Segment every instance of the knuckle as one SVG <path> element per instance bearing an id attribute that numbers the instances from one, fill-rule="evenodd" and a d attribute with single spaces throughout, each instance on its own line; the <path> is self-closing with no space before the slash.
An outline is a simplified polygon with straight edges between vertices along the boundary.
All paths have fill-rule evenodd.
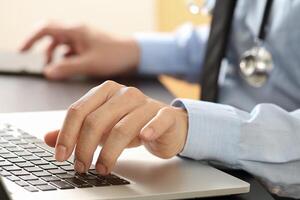
<path id="1" fill-rule="evenodd" d="M 115 137 L 119 139 L 126 137 L 126 136 L 128 133 L 129 132 L 125 130 L 127 129 L 123 126 L 125 125 L 121 125 L 117 124 L 118 125 L 115 125 L 112 129 L 111 133 L 114 134 Z"/>
<path id="2" fill-rule="evenodd" d="M 173 113 L 173 109 L 171 107 L 167 106 L 168 107 L 164 107 L 160 109 L 159 114 L 166 116 L 171 116 L 169 115 Z"/>
<path id="3" fill-rule="evenodd" d="M 83 126 L 84 126 L 84 130 L 88 130 L 86 129 L 91 130 L 96 129 L 97 125 L 96 116 L 92 114 L 89 115 L 85 118 Z"/>
<path id="4" fill-rule="evenodd" d="M 81 105 L 76 102 L 72 104 L 71 104 L 68 109 L 67 112 L 67 116 L 74 116 L 76 117 L 81 115 L 82 109 L 82 105 Z"/>
<path id="5" fill-rule="evenodd" d="M 144 100 L 145 98 L 144 94 L 138 89 L 134 87 L 125 87 L 124 90 L 124 94 L 127 98 L 131 99 L 140 100 Z"/>
<path id="6" fill-rule="evenodd" d="M 161 109 L 160 110 L 158 114 L 159 119 L 162 123 L 167 124 L 173 124 L 174 122 L 174 113 L 172 108 L 170 107 L 165 107 Z"/>
<path id="7" fill-rule="evenodd" d="M 114 87 L 118 84 L 116 82 L 111 80 L 109 80 L 105 81 L 102 85 L 105 87 L 112 88 L 110 87 Z"/>

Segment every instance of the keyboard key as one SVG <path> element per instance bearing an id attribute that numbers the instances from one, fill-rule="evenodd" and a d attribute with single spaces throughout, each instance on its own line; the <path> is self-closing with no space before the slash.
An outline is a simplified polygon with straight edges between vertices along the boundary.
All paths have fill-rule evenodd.
<path id="1" fill-rule="evenodd" d="M 72 177 L 74 178 L 69 178 L 64 180 L 76 187 L 81 188 L 91 187 L 93 186 L 84 181 L 79 179 L 80 178 Z"/>
<path id="2" fill-rule="evenodd" d="M 29 184 L 24 181 L 18 180 L 20 181 L 15 181 L 15 183 L 22 187 L 29 186 Z"/>
<path id="3" fill-rule="evenodd" d="M 109 186 L 110 184 L 105 180 L 94 179 L 90 180 L 87 180 L 88 183 L 94 186 L 98 186 L 96 187 L 101 186 Z"/>
<path id="4" fill-rule="evenodd" d="M 85 180 L 92 180 L 97 179 L 97 177 L 91 174 L 83 173 L 77 173 L 76 175 L 84 179 Z"/>
<path id="5" fill-rule="evenodd" d="M 18 156 L 28 156 L 32 155 L 30 152 L 22 150 L 24 151 L 20 152 L 16 152 L 14 153 Z"/>
<path id="6" fill-rule="evenodd" d="M 19 145 L 19 146 L 24 149 L 32 149 L 37 147 L 33 144 L 27 143 L 29 144 Z"/>
<path id="7" fill-rule="evenodd" d="M 35 165 L 27 161 L 26 162 L 18 163 L 16 163 L 16 165 L 22 168 L 28 167 L 32 167 Z"/>
<path id="8" fill-rule="evenodd" d="M 23 169 L 27 171 L 30 172 L 35 172 L 44 171 L 42 169 L 36 166 L 32 167 L 27 167 Z"/>
<path id="9" fill-rule="evenodd" d="M 34 153 L 41 153 L 46 152 L 42 149 L 37 147 L 36 148 L 28 149 L 29 152 Z"/>
<path id="10" fill-rule="evenodd" d="M 33 181 L 28 181 L 28 183 L 35 186 L 42 185 L 47 185 L 47 182 L 40 180 L 31 180 Z"/>
<path id="11" fill-rule="evenodd" d="M 109 174 L 109 175 L 103 177 L 111 184 L 114 185 L 122 185 L 131 184 L 126 180 L 121 178 L 113 174 Z"/>
<path id="12" fill-rule="evenodd" d="M 75 177 L 74 175 L 70 174 L 57 174 L 57 178 L 58 177 L 62 179 L 72 178 Z"/>
<path id="13" fill-rule="evenodd" d="M 18 147 L 19 148 L 7 148 L 8 150 L 16 154 L 18 152 L 23 152 L 24 150 L 23 149 Z"/>
<path id="14" fill-rule="evenodd" d="M 57 166 L 67 166 L 72 165 L 68 162 L 64 161 L 62 162 L 56 161 L 51 163 Z"/>
<path id="15" fill-rule="evenodd" d="M 7 177 L 5 176 L 10 176 L 11 175 L 10 172 L 3 170 L 0 171 L 0 176 Z"/>
<path id="16" fill-rule="evenodd" d="M 42 157 L 47 157 L 52 156 L 54 155 L 48 152 L 41 152 L 39 153 L 35 153 L 36 156 L 44 158 Z"/>
<path id="17" fill-rule="evenodd" d="M 4 153 L 6 154 L 1 154 L 0 156 L 3 158 L 9 159 L 10 158 L 17 158 L 17 156 L 15 154 L 11 153 Z"/>
<path id="18" fill-rule="evenodd" d="M 57 177 L 55 176 L 44 176 L 46 177 L 41 177 L 42 180 L 49 182 L 61 180 Z"/>
<path id="19" fill-rule="evenodd" d="M 18 171 L 11 171 L 12 174 L 17 176 L 21 176 L 28 175 L 30 174 L 26 171 L 24 170 L 20 170 Z"/>
<path id="20" fill-rule="evenodd" d="M 33 172 L 34 175 L 39 177 L 50 176 L 52 175 L 48 172 L 46 171 L 40 171 L 38 172 Z"/>
<path id="21" fill-rule="evenodd" d="M 34 155 L 29 155 L 31 156 L 23 156 L 24 159 L 28 161 L 39 160 L 40 160 L 40 158 Z"/>
<path id="22" fill-rule="evenodd" d="M 61 166 L 61 168 L 67 171 L 74 171 L 74 165 L 70 165 L 66 166 Z"/>
<path id="23" fill-rule="evenodd" d="M 9 137 L 4 138 L 6 139 L 4 140 L 11 141 L 20 141 L 20 139 L 15 137 L 13 135 Z"/>
<path id="24" fill-rule="evenodd" d="M 20 157 L 21 158 L 12 158 L 6 159 L 12 163 L 18 163 L 27 161 L 25 160 L 24 159 Z"/>
<path id="25" fill-rule="evenodd" d="M 36 165 L 46 165 L 50 163 L 44 160 L 34 160 L 30 162 Z"/>
<path id="26" fill-rule="evenodd" d="M 7 161 L 4 161 L 0 162 L 0 167 L 7 166 L 9 166 L 13 165 L 13 164 Z"/>
<path id="27" fill-rule="evenodd" d="M 37 186 L 37 188 L 43 191 L 49 191 L 56 190 L 56 188 L 50 185 L 39 185 L 41 186 Z"/>
<path id="28" fill-rule="evenodd" d="M 20 181 L 20 179 L 18 177 L 14 176 L 7 176 L 8 177 L 5 177 L 11 181 L 15 182 L 16 181 Z"/>
<path id="29" fill-rule="evenodd" d="M 43 143 L 37 143 L 39 144 L 34 144 L 37 146 L 49 152 L 54 153 L 55 149 L 51 147 L 50 148 L 47 144 Z"/>
<path id="30" fill-rule="evenodd" d="M 113 179 L 107 179 L 108 182 L 113 185 L 124 185 L 129 184 L 131 183 L 126 180 L 119 178 L 115 178 Z"/>
<path id="31" fill-rule="evenodd" d="M 53 184 L 52 185 L 60 189 L 71 189 L 75 188 L 75 187 L 68 183 L 64 181 L 54 181 L 49 183 Z"/>
<path id="32" fill-rule="evenodd" d="M 0 147 L 7 148 L 13 147 L 16 145 L 9 143 L 2 143 L 1 145 L 0 143 Z M 1 135 L 1 137 L 2 137 L 2 136 Z"/>
<path id="33" fill-rule="evenodd" d="M 38 189 L 34 188 L 36 187 L 31 186 L 27 186 L 23 188 L 30 192 L 38 192 Z"/>
<path id="34" fill-rule="evenodd" d="M 28 132 L 26 136 L 26 134 L 19 135 L 18 137 L 22 139 L 36 139 L 36 137 L 28 134 Z"/>
<path id="35" fill-rule="evenodd" d="M 55 156 L 51 156 L 47 157 L 43 157 L 43 159 L 49 162 L 54 162 L 57 160 L 53 157 Z"/>
<path id="36" fill-rule="evenodd" d="M 25 181 L 35 180 L 39 179 L 35 176 L 33 175 L 26 175 L 24 176 L 20 176 L 18 177 Z"/>
<path id="37" fill-rule="evenodd" d="M 21 168 L 17 166 L 13 166 L 15 165 L 11 166 L 6 166 L 1 168 L 4 169 L 8 171 L 12 171 L 21 170 Z"/>
<path id="38" fill-rule="evenodd" d="M 1 148 L 0 146 L 0 156 L 3 154 L 11 153 L 9 151 L 4 148 Z"/>
<path id="39" fill-rule="evenodd" d="M 77 176 L 77 172 L 73 170 L 74 171 L 67 171 L 67 173 L 73 175 L 73 176 Z"/>
<path id="40" fill-rule="evenodd" d="M 52 170 L 48 170 L 49 173 L 50 171 L 50 173 L 55 175 L 58 174 L 63 174 L 67 173 L 67 172 L 61 169 L 54 169 Z"/>
<path id="41" fill-rule="evenodd" d="M 14 141 L 10 142 L 16 145 L 24 145 L 28 143 L 28 142 L 21 140 L 17 141 Z"/>
<path id="42" fill-rule="evenodd" d="M 26 137 L 22 139 L 28 143 L 44 143 L 44 141 L 40 139 L 36 138 L 31 138 L 29 137 L 26 138 Z"/>
<path id="43" fill-rule="evenodd" d="M 94 175 L 99 175 L 97 171 L 94 169 L 90 170 L 89 169 L 89 173 L 93 174 Z"/>
<path id="44" fill-rule="evenodd" d="M 46 164 L 48 165 L 42 165 L 39 167 L 45 170 L 48 170 L 57 169 L 58 167 L 54 165 L 50 164 Z"/>

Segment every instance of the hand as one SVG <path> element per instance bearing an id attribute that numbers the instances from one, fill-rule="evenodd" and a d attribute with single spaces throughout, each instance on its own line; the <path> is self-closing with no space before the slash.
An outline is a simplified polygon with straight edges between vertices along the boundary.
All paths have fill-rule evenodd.
<path id="1" fill-rule="evenodd" d="M 27 51 L 38 41 L 46 36 L 50 36 L 52 40 L 46 51 L 47 65 L 44 69 L 44 75 L 50 79 L 63 79 L 71 77 L 74 75 L 87 75 L 105 77 L 109 77 L 133 71 L 138 66 L 139 58 L 139 49 L 135 40 L 130 38 L 126 39 L 117 38 L 107 34 L 92 29 L 85 26 L 65 26 L 55 23 L 49 23 L 51 24 L 44 25 L 37 29 L 26 41 L 21 48 L 21 51 Z M 66 45 L 68 49 L 63 60 L 55 64 L 51 63 L 54 51 L 59 45 Z"/>
<path id="2" fill-rule="evenodd" d="M 161 158 L 170 158 L 181 152 L 185 144 L 187 133 L 187 114 L 184 109 L 172 107 L 149 98 L 136 88 L 124 86 L 112 81 L 107 81 L 101 85 L 92 89 L 84 96 L 76 102 L 72 104 L 68 110 L 63 126 L 60 130 L 55 131 L 48 133 L 45 137 L 45 141 L 48 145 L 56 148 L 55 156 L 58 161 L 63 161 L 69 158 L 75 147 L 75 170 L 82 173 L 87 171 L 91 164 L 94 152 L 99 144 L 103 145 L 96 164 L 96 169 L 99 173 L 104 175 L 110 173 L 122 151 L 126 148 L 138 146 L 142 144 L 153 154 Z"/>

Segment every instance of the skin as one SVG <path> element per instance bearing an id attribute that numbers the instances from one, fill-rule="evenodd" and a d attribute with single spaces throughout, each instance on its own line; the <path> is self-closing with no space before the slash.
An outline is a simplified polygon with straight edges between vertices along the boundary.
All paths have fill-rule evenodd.
<path id="1" fill-rule="evenodd" d="M 133 38 L 119 38 L 91 28 L 83 25 L 64 25 L 52 22 L 40 25 L 37 29 L 31 33 L 21 47 L 19 51 L 24 52 L 29 50 L 39 41 L 44 37 L 48 37 L 52 40 L 45 50 L 46 60 L 46 66 L 44 69 L 44 74 L 46 78 L 56 80 L 64 79 L 72 77 L 75 75 L 82 75 L 102 77 L 110 77 L 134 71 L 138 65 L 139 59 L 139 48 L 136 42 Z M 67 51 L 64 59 L 57 63 L 52 63 L 53 53 L 61 45 L 67 47 Z"/>
<path id="2" fill-rule="evenodd" d="M 183 149 L 186 141 L 188 129 L 188 119 L 186 109 L 176 108 L 150 98 L 134 87 L 127 87 L 113 81 L 107 81 L 92 89 L 68 108 L 63 125 L 60 130 L 51 131 L 45 135 L 45 142 L 50 146 L 55 148 L 55 158 L 59 161 L 66 161 L 75 149 L 75 170 L 81 173 L 86 172 L 90 167 L 94 153 L 98 145 L 102 146 L 96 165 L 96 170 L 101 174 L 106 175 L 112 171 L 119 157 L 124 149 L 144 145 L 149 152 L 161 158 L 170 158 L 180 153 Z M 28 51 L 37 41 L 46 36 L 51 36 L 52 42 L 46 50 L 48 64 L 43 72 L 48 79 L 65 79 L 77 74 L 94 75 L 103 77 L 126 73 L 131 71 L 138 65 L 139 57 L 139 51 L 137 43 L 132 39 L 119 39 L 83 26 L 73 26 L 69 27 L 51 23 L 36 30 L 22 46 L 21 51 Z M 51 64 L 52 54 L 56 47 L 63 44 L 70 47 L 65 59 L 56 64 Z"/>

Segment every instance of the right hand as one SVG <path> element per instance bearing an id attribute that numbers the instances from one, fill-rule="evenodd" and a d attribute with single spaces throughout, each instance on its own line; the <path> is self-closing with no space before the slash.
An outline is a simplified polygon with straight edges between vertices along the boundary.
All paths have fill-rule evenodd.
<path id="1" fill-rule="evenodd" d="M 50 36 L 52 40 L 46 51 L 47 64 L 43 72 L 46 77 L 50 79 L 65 79 L 77 75 L 83 75 L 103 77 L 109 77 L 131 72 L 135 70 L 139 63 L 139 49 L 136 41 L 132 38 L 117 38 L 107 34 L 92 29 L 85 26 L 66 26 L 55 23 L 49 23 L 51 24 L 44 25 L 37 29 L 24 43 L 21 48 L 22 52 L 29 50 L 35 43 L 46 36 Z M 59 45 L 66 45 L 68 48 L 64 58 L 60 61 L 56 63 L 51 63 L 54 51 Z"/>

